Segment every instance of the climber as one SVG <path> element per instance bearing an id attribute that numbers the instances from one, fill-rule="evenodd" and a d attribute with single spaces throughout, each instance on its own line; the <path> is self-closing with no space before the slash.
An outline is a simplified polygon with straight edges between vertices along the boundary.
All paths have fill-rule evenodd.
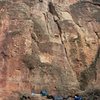
<path id="1" fill-rule="evenodd" d="M 82 100 L 82 97 L 77 94 L 74 96 L 74 100 Z"/>
<path id="2" fill-rule="evenodd" d="M 49 93 L 45 90 L 41 90 L 40 94 L 43 96 L 47 96 L 48 94 Z"/>

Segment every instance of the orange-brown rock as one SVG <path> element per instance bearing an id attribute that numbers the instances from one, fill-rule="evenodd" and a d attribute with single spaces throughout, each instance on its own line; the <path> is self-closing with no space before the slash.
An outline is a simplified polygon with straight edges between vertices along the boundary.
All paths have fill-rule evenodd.
<path id="1" fill-rule="evenodd" d="M 15 95 L 15 100 L 19 100 L 18 94 L 13 94 L 16 92 L 20 94 L 27 93 L 31 94 L 32 88 L 37 93 L 39 93 L 41 89 L 47 89 L 49 93 L 54 95 L 57 94 L 63 95 L 72 93 L 73 94 L 81 91 L 82 92 L 92 88 L 95 89 L 100 89 L 100 49 L 100 4 L 99 0 L 89 0 L 85 1 L 71 0 L 41 0 L 43 1 L 37 0 L 0 0 L 0 100 L 10 100 Z"/>

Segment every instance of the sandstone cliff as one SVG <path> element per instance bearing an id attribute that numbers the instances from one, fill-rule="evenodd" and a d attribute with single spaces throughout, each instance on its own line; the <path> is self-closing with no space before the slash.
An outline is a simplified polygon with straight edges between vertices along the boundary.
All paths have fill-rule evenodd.
<path id="1" fill-rule="evenodd" d="M 96 89 L 100 89 L 100 31 L 100 4 L 99 0 L 80 1 L 76 0 L 0 0 L 0 100 L 8 99 L 11 100 L 10 95 L 16 92 L 25 93 L 30 93 L 33 88 L 38 94 L 41 89 L 47 89 L 50 94 L 57 94 L 64 95 L 70 93 L 74 93 L 87 90 L 91 88 Z"/>

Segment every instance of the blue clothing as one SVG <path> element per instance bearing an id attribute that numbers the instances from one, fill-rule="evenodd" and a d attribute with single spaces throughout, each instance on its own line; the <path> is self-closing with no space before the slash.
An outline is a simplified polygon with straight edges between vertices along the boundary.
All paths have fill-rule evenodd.
<path id="1" fill-rule="evenodd" d="M 75 95 L 74 100 L 82 100 L 82 97 L 80 96 L 76 96 Z"/>
<path id="2" fill-rule="evenodd" d="M 45 90 L 43 90 L 39 93 L 43 96 L 47 96 L 48 94 L 49 93 Z"/>

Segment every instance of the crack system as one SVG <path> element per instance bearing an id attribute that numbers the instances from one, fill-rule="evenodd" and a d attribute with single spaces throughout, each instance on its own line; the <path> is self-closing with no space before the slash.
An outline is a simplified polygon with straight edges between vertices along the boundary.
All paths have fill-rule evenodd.
<path id="1" fill-rule="evenodd" d="M 54 22 L 55 22 L 58 28 L 59 32 L 59 34 L 61 41 L 62 44 L 64 49 L 67 60 L 67 61 L 70 67 L 71 66 L 72 66 L 68 57 L 67 48 L 66 50 L 65 44 L 62 38 L 62 32 L 63 34 L 61 27 L 59 23 L 60 18 L 55 8 L 55 7 L 52 2 L 49 2 L 48 6 L 50 14 L 51 13 L 52 14 Z M 54 18 L 57 17 L 57 19 Z"/>
<path id="2" fill-rule="evenodd" d="M 68 56 L 68 55 L 64 42 L 62 38 L 62 31 L 58 21 L 54 19 L 55 24 L 56 23 L 59 30 L 59 33 L 62 45 L 63 45 L 66 56 L 69 66 L 71 66 Z"/>

